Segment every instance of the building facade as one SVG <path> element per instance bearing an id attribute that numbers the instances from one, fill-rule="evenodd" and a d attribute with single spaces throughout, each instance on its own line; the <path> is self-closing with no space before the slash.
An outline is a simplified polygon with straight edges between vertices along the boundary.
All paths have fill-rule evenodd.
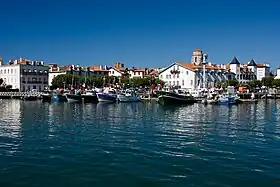
<path id="1" fill-rule="evenodd" d="M 177 62 L 173 63 L 164 69 L 159 73 L 159 79 L 165 82 L 169 86 L 178 86 L 182 88 L 190 89 L 203 88 L 205 82 L 205 87 L 208 88 L 214 87 L 216 83 L 221 82 L 225 82 L 229 79 L 231 79 L 234 77 L 234 73 L 230 72 L 226 65 L 218 65 L 205 61 L 208 59 L 204 59 L 208 56 L 203 54 L 202 50 L 197 49 L 193 51 L 191 63 Z M 204 67 L 203 61 L 207 62 Z M 204 69 L 205 71 L 205 81 L 204 79 Z"/>
<path id="2" fill-rule="evenodd" d="M 57 64 L 50 64 L 49 67 L 49 81 L 48 81 L 50 86 L 52 85 L 52 81 L 56 76 L 60 75 L 67 74 L 75 76 L 79 76 L 83 77 L 90 76 L 107 76 L 109 75 L 109 71 L 106 66 L 96 66 L 84 67 L 77 65 L 58 66 Z"/>
<path id="3" fill-rule="evenodd" d="M 44 88 L 48 86 L 48 75 L 49 77 L 48 70 L 48 66 L 45 66 L 43 61 L 32 61 L 27 59 L 21 58 L 18 60 L 12 60 L 7 63 L 3 64 L 3 62 L 1 58 L 0 65 L 0 76 L 3 80 L 3 84 L 12 86 L 12 89 L 18 89 L 21 91 L 28 91 L 35 90 L 40 91 L 44 90 Z"/>
<path id="4" fill-rule="evenodd" d="M 236 57 L 234 57 L 229 65 L 230 69 L 230 71 L 234 73 L 235 74 L 235 78 L 241 83 L 247 83 L 253 80 L 262 80 L 262 78 L 269 76 L 270 72 L 270 68 L 269 64 L 256 64 L 254 60 L 252 59 L 246 64 L 242 64 L 238 61 Z"/>

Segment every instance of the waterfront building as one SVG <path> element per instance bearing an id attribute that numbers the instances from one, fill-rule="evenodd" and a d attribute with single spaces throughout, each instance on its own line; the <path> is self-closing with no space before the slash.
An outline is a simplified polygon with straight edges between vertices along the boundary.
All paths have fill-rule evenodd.
<path id="1" fill-rule="evenodd" d="M 12 86 L 12 89 L 19 89 L 19 91 L 29 91 L 34 90 L 41 91 L 46 87 L 48 86 L 48 79 L 49 75 L 48 73 L 49 67 L 45 65 L 43 61 L 34 61 L 23 58 L 19 58 L 21 59 L 11 60 L 7 63 L 3 64 L 3 60 L 1 58 L 0 61 L 0 76 L 3 80 L 3 84 Z"/>
<path id="2" fill-rule="evenodd" d="M 73 65 L 59 66 L 56 64 L 50 64 L 49 67 L 49 85 L 51 85 L 54 78 L 59 75 L 68 74 L 76 76 L 83 76 L 81 77 L 88 76 L 108 76 L 109 72 L 106 66 L 101 66 L 103 65 L 97 66 L 84 67 L 77 65 Z"/>
<path id="3" fill-rule="evenodd" d="M 136 68 L 132 67 L 134 68 L 128 70 L 129 77 L 132 78 L 144 78 L 144 77 L 146 74 L 146 69 L 144 68 Z"/>
<path id="4" fill-rule="evenodd" d="M 175 62 L 171 64 L 160 72 L 159 75 L 160 80 L 164 81 L 168 86 L 178 86 L 182 88 L 192 89 L 199 88 L 203 88 L 203 81 L 205 81 L 205 86 L 206 88 L 214 87 L 216 82 L 225 82 L 229 79 L 231 79 L 234 77 L 234 73 L 230 72 L 229 68 L 226 67 L 226 65 L 219 65 L 213 64 L 207 60 L 208 56 L 202 52 L 203 51 L 199 49 L 194 50 L 192 55 L 192 59 L 190 63 L 180 62 Z M 205 80 L 203 78 L 204 69 L 205 67 Z M 203 62 L 203 61 L 207 62 L 204 67 Z"/>
<path id="5" fill-rule="evenodd" d="M 276 73 L 276 75 L 274 79 L 280 79 L 280 67 L 278 67 Z"/>
<path id="6" fill-rule="evenodd" d="M 270 67 L 269 64 L 256 64 L 254 60 L 252 59 L 246 64 L 242 64 L 238 61 L 236 57 L 234 57 L 229 65 L 230 71 L 234 73 L 235 75 L 236 81 L 237 79 L 239 83 L 247 83 L 253 80 L 262 80 L 262 78 L 269 76 L 270 71 Z"/>

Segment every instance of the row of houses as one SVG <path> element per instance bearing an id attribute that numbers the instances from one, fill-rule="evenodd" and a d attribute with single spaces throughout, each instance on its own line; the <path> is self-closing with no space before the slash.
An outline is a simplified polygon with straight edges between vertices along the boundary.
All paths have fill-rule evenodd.
<path id="1" fill-rule="evenodd" d="M 170 86 L 179 86 L 182 88 L 192 89 L 205 87 L 209 88 L 214 87 L 217 82 L 225 82 L 231 79 L 236 79 L 240 83 L 247 83 L 253 80 L 262 80 L 263 77 L 269 76 L 270 72 L 270 68 L 269 64 L 258 64 L 252 59 L 246 64 L 241 64 L 235 56 L 230 63 L 226 64 L 215 64 L 211 63 L 208 59 L 208 55 L 203 53 L 203 51 L 199 49 L 194 50 L 191 58 L 191 62 L 188 63 L 184 62 L 175 62 L 171 64 L 162 70 L 159 74 L 159 78 Z M 204 78 L 204 71 L 205 73 L 205 81 Z"/>
<path id="2" fill-rule="evenodd" d="M 132 78 L 157 77 L 168 85 L 173 86 L 179 86 L 183 88 L 202 88 L 203 86 L 212 87 L 218 82 L 225 82 L 231 79 L 235 79 L 242 83 L 247 83 L 253 80 L 260 80 L 264 77 L 269 76 L 270 70 L 269 64 L 258 64 L 252 59 L 247 63 L 241 64 L 235 56 L 230 63 L 224 64 L 215 64 L 209 61 L 208 56 L 200 49 L 195 49 L 192 54 L 191 58 L 191 62 L 175 62 L 164 68 L 127 68 L 124 63 L 118 62 L 111 66 L 98 65 L 85 67 L 84 66 L 74 65 L 59 66 L 58 64 L 46 64 L 42 61 L 34 61 L 23 58 L 16 60 L 11 60 L 4 64 L 2 59 L 0 57 L 0 77 L 3 81 L 3 84 L 10 85 L 15 89 L 19 89 L 21 91 L 25 91 L 35 89 L 40 91 L 44 89 L 44 87 L 51 86 L 52 81 L 56 76 L 64 74 L 69 74 L 77 76 L 104 76 L 127 77 Z"/>
<path id="3" fill-rule="evenodd" d="M 135 78 L 154 77 L 158 77 L 158 69 L 146 68 L 126 68 L 124 63 L 118 62 L 111 67 L 105 65 L 93 66 L 84 67 L 86 66 L 72 65 L 60 66 L 56 64 L 46 64 L 42 61 L 34 61 L 22 58 L 15 60 L 11 60 L 4 64 L 2 58 L 0 58 L 0 77 L 3 81 L 2 85 L 10 85 L 14 89 L 18 89 L 21 91 L 27 91 L 36 90 L 41 91 L 46 87 L 51 86 L 52 81 L 56 76 L 66 74 L 70 74 L 76 76 L 105 76 L 124 77 Z"/>

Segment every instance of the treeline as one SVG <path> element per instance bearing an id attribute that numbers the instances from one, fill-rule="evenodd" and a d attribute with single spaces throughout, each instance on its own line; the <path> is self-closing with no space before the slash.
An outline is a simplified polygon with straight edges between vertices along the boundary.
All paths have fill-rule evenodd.
<path id="1" fill-rule="evenodd" d="M 257 88 L 264 86 L 265 86 L 269 88 L 276 87 L 280 87 L 280 79 L 274 79 L 273 75 L 268 77 L 265 77 L 261 80 L 253 80 L 247 83 L 240 83 L 236 80 L 235 79 L 226 81 L 226 82 L 221 83 L 219 82 L 216 83 L 216 86 L 221 87 L 233 86 L 236 87 L 243 86 L 247 86 L 252 89 Z"/>
<path id="2" fill-rule="evenodd" d="M 120 78 L 116 77 L 107 76 L 103 77 L 99 76 L 91 76 L 85 77 L 77 76 L 73 76 L 69 74 L 62 74 L 64 75 L 59 75 L 53 78 L 52 83 L 52 87 L 55 88 L 71 88 L 72 85 L 77 88 L 83 85 L 84 83 L 86 86 L 93 87 L 99 87 L 106 86 L 112 84 L 118 84 L 124 86 L 132 86 L 136 87 L 143 86 L 141 87 L 151 86 L 154 84 L 159 84 L 161 80 L 157 79 L 148 77 L 146 78 L 132 78 L 132 79 L 125 77 Z"/>

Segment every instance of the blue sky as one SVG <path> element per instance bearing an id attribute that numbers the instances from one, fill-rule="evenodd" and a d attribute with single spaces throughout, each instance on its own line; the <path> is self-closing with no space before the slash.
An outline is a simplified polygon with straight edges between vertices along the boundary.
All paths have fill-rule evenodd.
<path id="1" fill-rule="evenodd" d="M 5 61 L 17 57 L 25 57 L 35 60 L 43 60 L 47 63 L 91 65 L 96 64 L 110 65 L 118 61 L 122 61 L 129 67 L 160 67 L 165 66 L 174 61 L 190 62 L 192 50 L 199 47 L 209 55 L 210 60 L 214 63 L 229 63 L 235 55 L 243 64 L 254 58 L 257 63 L 269 62 L 275 69 L 280 63 L 278 56 L 280 35 L 280 15 L 278 9 L 280 2 L 268 0 L 261 2 L 235 0 L 231 1 L 214 0 L 210 1 L 181 1 L 177 0 L 161 1 L 136 0 L 132 1 L 114 0 L 91 1 L 81 0 L 77 1 L 53 0 L 24 0 L 1 1 L 0 21 L 1 25 L 0 36 L 0 55 Z"/>

